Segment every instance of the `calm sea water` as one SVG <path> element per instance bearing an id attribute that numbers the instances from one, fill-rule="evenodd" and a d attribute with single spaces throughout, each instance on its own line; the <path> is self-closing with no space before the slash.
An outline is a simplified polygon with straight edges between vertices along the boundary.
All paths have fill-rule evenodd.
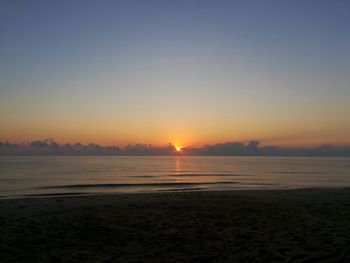
<path id="1" fill-rule="evenodd" d="M 0 157 L 0 197 L 7 197 L 29 195 L 76 194 L 115 192 L 139 192 L 205 190 L 251 189 L 281 189 L 319 187 L 350 187 L 350 158 L 314 158 L 260 157 L 114 157 L 53 157 L 32 156 L 28 157 Z"/>

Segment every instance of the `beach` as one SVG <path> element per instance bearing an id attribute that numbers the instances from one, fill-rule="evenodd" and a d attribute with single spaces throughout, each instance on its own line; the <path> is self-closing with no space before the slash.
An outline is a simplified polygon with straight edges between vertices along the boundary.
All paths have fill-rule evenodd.
<path id="1" fill-rule="evenodd" d="M 211 191 L 120 194 L 73 196 L 63 196 L 5 199 L 0 199 L 0 246 L 1 262 L 350 262 L 350 189 L 301 189 L 291 190 Z"/>

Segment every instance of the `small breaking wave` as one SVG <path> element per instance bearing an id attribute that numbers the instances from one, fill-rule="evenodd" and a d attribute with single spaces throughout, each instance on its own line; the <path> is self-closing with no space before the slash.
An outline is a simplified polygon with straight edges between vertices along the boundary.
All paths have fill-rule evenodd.
<path id="1" fill-rule="evenodd" d="M 227 177 L 244 176 L 250 176 L 245 174 L 229 173 L 173 173 L 175 174 L 170 174 L 167 176 L 177 176 L 190 177 L 194 176 L 199 177 Z"/>
<path id="2" fill-rule="evenodd" d="M 239 182 L 234 182 L 225 181 L 221 182 L 177 182 L 155 183 L 127 183 L 105 184 L 78 184 L 62 185 L 58 185 L 41 187 L 38 189 L 78 189 L 78 188 L 82 189 L 95 188 L 115 188 L 138 187 L 165 187 L 163 188 L 170 187 L 192 187 L 204 185 L 211 185 L 234 184 L 239 184 Z"/>

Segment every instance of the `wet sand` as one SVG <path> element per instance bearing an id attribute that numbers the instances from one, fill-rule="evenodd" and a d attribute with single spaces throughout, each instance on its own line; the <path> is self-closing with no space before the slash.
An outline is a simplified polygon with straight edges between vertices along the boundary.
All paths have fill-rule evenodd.
<path id="1" fill-rule="evenodd" d="M 319 190 L 306 189 L 301 190 L 190 192 L 139 194 L 125 194 L 60 197 L 45 197 L 14 199 L 0 199 L 0 262 L 193 262 L 350 262 L 350 189 Z"/>

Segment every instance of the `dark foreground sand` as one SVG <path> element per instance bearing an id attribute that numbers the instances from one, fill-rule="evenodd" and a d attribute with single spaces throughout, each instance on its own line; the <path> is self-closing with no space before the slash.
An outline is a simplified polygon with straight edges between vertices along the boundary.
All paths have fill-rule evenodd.
<path id="1" fill-rule="evenodd" d="M 85 196 L 75 197 L 33 198 L 24 199 L 0 200 L 0 262 L 350 262 L 350 190 L 340 189 L 336 190 L 245 191 L 205 192 Z"/>

